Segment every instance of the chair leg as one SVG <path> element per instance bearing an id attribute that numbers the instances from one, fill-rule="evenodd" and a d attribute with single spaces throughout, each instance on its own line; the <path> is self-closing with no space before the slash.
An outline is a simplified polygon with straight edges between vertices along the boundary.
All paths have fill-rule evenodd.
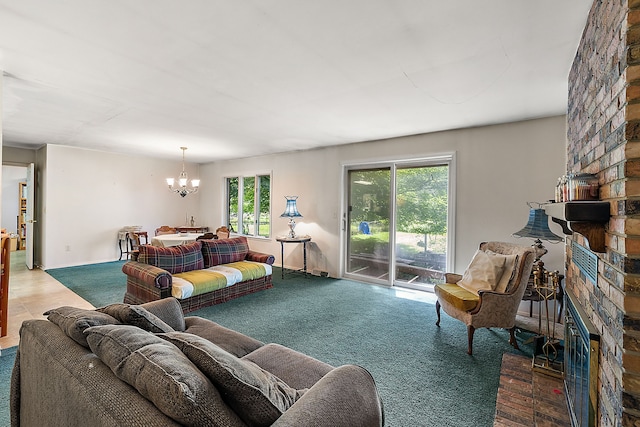
<path id="1" fill-rule="evenodd" d="M 475 333 L 475 327 L 471 325 L 469 325 L 468 328 L 468 349 L 467 353 L 470 355 L 472 355 L 472 350 L 474 331 Z"/>
<path id="2" fill-rule="evenodd" d="M 515 349 L 519 350 L 519 347 L 516 339 L 515 334 L 516 327 L 514 325 L 513 327 L 509 329 L 510 334 L 510 338 L 509 342 Z"/>
<path id="3" fill-rule="evenodd" d="M 439 328 L 440 322 L 440 312 L 441 306 L 439 302 L 440 301 L 436 301 L 435 308 L 436 306 L 437 319 L 436 326 L 438 326 Z"/>

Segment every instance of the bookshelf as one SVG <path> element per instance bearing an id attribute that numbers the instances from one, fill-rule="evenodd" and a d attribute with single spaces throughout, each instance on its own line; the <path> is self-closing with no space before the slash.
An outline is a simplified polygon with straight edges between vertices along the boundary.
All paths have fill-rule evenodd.
<path id="1" fill-rule="evenodd" d="M 26 243 L 26 222 L 27 200 L 27 196 L 26 192 L 27 188 L 27 182 L 19 182 L 18 201 L 19 211 L 17 223 L 18 222 L 17 232 L 19 236 L 18 247 L 19 250 L 25 249 Z"/>

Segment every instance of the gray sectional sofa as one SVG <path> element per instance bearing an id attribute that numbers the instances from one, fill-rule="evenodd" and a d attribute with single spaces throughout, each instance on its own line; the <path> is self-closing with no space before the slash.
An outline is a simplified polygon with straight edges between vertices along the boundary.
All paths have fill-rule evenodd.
<path id="1" fill-rule="evenodd" d="M 62 307 L 47 312 L 48 320 L 35 319 L 24 322 L 11 381 L 11 426 L 180 426 L 383 426 L 383 412 L 375 381 L 365 368 L 354 365 L 335 367 L 278 344 L 266 344 L 200 317 L 184 317 L 179 301 L 171 297 L 141 305 L 115 304 L 94 310 Z"/>

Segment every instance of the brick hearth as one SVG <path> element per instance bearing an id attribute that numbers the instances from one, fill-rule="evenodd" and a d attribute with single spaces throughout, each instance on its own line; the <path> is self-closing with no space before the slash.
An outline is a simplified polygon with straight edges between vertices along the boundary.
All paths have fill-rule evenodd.
<path id="1" fill-rule="evenodd" d="M 563 386 L 563 380 L 532 371 L 532 360 L 524 356 L 512 354 L 504 354 L 502 361 L 500 383 L 498 391 L 494 427 L 513 427 L 534 426 L 538 427 L 557 426 L 570 426 L 570 421 Z"/>

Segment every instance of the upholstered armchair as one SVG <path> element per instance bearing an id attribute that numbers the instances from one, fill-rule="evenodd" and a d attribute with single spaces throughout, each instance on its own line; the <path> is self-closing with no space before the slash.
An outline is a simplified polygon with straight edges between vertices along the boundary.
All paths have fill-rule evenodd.
<path id="1" fill-rule="evenodd" d="M 445 274 L 446 284 L 435 285 L 437 321 L 435 325 L 440 326 L 440 315 L 441 307 L 448 315 L 466 323 L 468 332 L 468 355 L 472 354 L 473 335 L 476 329 L 496 327 L 508 329 L 510 333 L 510 344 L 519 349 L 515 336 L 515 322 L 516 314 L 526 288 L 533 266 L 535 255 L 531 247 L 499 242 L 485 242 L 480 244 L 479 249 L 464 275 L 449 273 Z"/>

